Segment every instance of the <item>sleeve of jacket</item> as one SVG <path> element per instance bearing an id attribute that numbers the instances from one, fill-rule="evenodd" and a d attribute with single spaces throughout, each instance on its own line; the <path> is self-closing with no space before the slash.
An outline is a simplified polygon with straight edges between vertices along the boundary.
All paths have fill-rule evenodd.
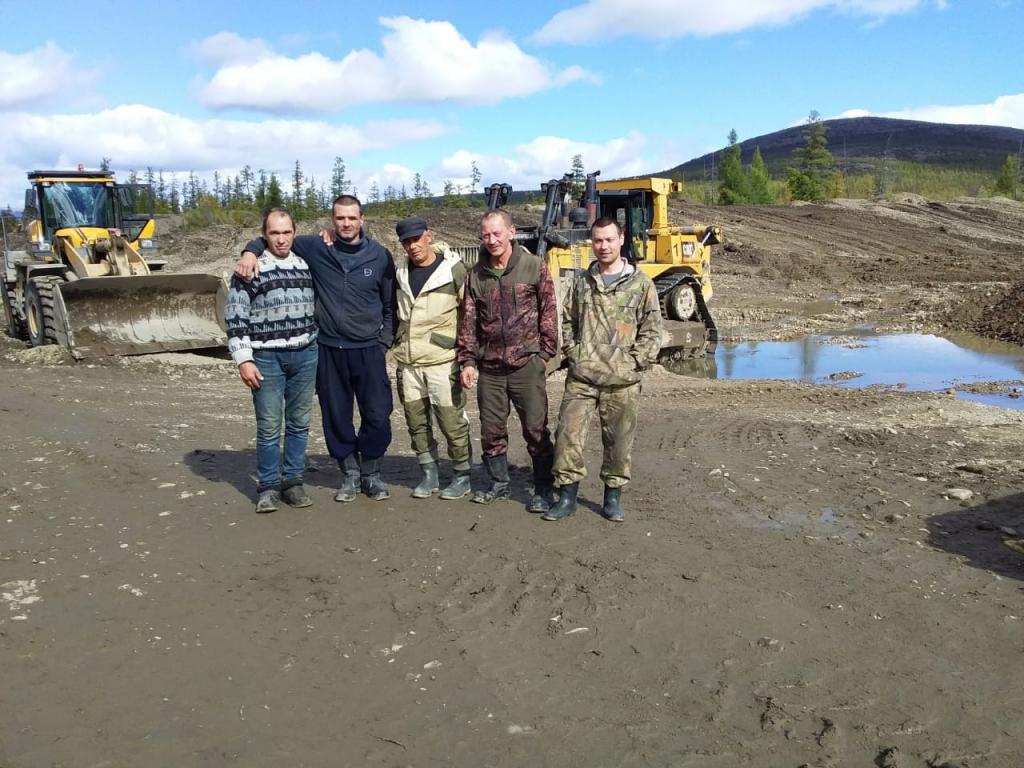
<path id="1" fill-rule="evenodd" d="M 477 367 L 477 310 L 475 300 L 472 294 L 472 271 L 466 274 L 462 297 L 459 306 L 457 326 L 456 357 L 460 368 L 471 367 Z"/>
<path id="2" fill-rule="evenodd" d="M 562 343 L 562 353 L 567 356 L 571 348 L 578 343 L 577 334 L 577 319 L 578 315 L 576 305 L 578 278 L 572 280 L 563 301 L 561 321 Z"/>
<path id="3" fill-rule="evenodd" d="M 546 264 L 541 263 L 538 280 L 539 339 L 540 357 L 546 361 L 554 357 L 558 349 L 558 336 L 559 322 L 556 293 L 554 282 Z"/>
<path id="4" fill-rule="evenodd" d="M 261 237 L 257 237 L 246 244 L 243 249 L 243 253 L 247 252 L 254 254 L 258 259 L 267 249 L 267 242 Z"/>
<path id="5" fill-rule="evenodd" d="M 651 281 L 647 279 L 644 297 L 638 307 L 637 314 L 637 334 L 631 353 L 635 359 L 639 370 L 645 370 L 655 363 L 661 347 L 663 326 L 660 303 L 655 286 Z"/>
<path id="6" fill-rule="evenodd" d="M 253 353 L 249 333 L 251 297 L 251 292 L 255 290 L 252 283 L 243 280 L 237 276 L 233 275 L 225 303 L 225 326 L 228 338 L 228 349 L 236 365 L 240 365 L 253 359 Z"/>
<path id="7" fill-rule="evenodd" d="M 380 340 L 388 349 L 392 346 L 395 338 L 397 318 L 396 305 L 397 297 L 396 293 L 397 287 L 396 271 L 393 257 L 389 250 L 384 250 L 387 263 L 380 285 L 382 308 L 382 323 L 380 335 Z"/>

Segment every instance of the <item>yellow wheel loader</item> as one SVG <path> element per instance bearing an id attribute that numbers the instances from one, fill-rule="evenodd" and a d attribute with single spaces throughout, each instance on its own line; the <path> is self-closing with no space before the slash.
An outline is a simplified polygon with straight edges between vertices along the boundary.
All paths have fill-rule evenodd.
<path id="1" fill-rule="evenodd" d="M 9 250 L 5 230 L 2 265 L 2 295 L 9 334 L 34 345 L 59 344 L 78 359 L 94 356 L 149 353 L 223 346 L 227 341 L 221 322 L 225 288 L 218 276 L 203 274 L 159 274 L 166 262 L 159 258 L 152 209 L 152 190 L 142 185 L 118 185 L 111 173 L 80 171 L 33 171 L 28 174 L 30 187 L 26 192 L 22 223 L 28 247 L 24 250 Z M 148 199 L 149 212 L 135 212 Z"/>
<path id="2" fill-rule="evenodd" d="M 531 251 L 546 259 L 553 277 L 560 278 L 588 267 L 592 259 L 590 225 L 599 217 L 610 217 L 622 226 L 625 238 L 623 256 L 652 279 L 657 289 L 666 322 L 662 356 L 677 359 L 714 356 L 719 334 L 707 305 L 713 294 L 710 262 L 711 246 L 720 243 L 722 236 L 720 228 L 701 224 L 685 228 L 671 227 L 668 216 L 669 193 L 681 191 L 681 184 L 668 179 L 651 177 L 598 182 L 596 172 L 588 175 L 578 207 L 573 207 L 571 198 L 572 178 L 568 175 L 541 185 L 545 196 L 544 212 L 539 228 L 517 228 L 516 239 Z M 485 190 L 488 208 L 493 210 L 505 204 L 511 192 L 508 184 L 494 184 Z"/>

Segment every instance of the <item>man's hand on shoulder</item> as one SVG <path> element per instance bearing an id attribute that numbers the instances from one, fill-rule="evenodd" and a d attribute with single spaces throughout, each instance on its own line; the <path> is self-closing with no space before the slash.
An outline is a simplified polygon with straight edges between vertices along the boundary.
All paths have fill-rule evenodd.
<path id="1" fill-rule="evenodd" d="M 328 246 L 332 246 L 334 242 L 335 236 L 335 231 L 326 229 L 322 229 L 318 232 L 324 244 Z"/>
<path id="2" fill-rule="evenodd" d="M 259 266 L 258 257 L 250 251 L 245 251 L 235 266 L 235 274 L 245 280 L 250 280 L 257 276 L 259 272 Z"/>

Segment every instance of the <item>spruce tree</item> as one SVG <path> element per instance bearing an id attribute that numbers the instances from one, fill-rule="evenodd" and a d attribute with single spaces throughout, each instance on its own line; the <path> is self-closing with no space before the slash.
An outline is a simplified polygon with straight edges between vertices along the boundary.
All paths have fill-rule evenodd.
<path id="1" fill-rule="evenodd" d="M 1011 155 L 1008 155 L 995 181 L 995 192 L 1015 200 L 1018 191 L 1017 186 L 1017 158 Z"/>
<path id="2" fill-rule="evenodd" d="M 806 121 L 805 146 L 794 149 L 793 156 L 797 167 L 788 167 L 786 173 L 787 181 L 792 197 L 801 200 L 821 200 L 829 196 L 833 158 L 827 147 L 827 127 L 822 122 L 819 114 L 813 110 Z"/>
<path id="3" fill-rule="evenodd" d="M 724 152 L 720 170 L 720 182 L 718 198 L 718 203 L 722 205 L 734 205 L 748 203 L 749 193 L 747 179 L 743 173 L 741 159 L 741 149 L 735 129 L 729 133 L 729 145 Z"/>
<path id="4" fill-rule="evenodd" d="M 755 150 L 748 173 L 748 198 L 750 203 L 759 205 L 770 204 L 774 202 L 774 197 L 770 185 L 770 178 L 759 148 L 755 146 Z"/>

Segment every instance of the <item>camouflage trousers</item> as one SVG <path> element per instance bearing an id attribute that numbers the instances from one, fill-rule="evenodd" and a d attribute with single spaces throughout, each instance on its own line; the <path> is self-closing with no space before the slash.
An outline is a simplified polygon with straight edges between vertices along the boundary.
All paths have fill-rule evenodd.
<path id="1" fill-rule="evenodd" d="M 471 466 L 470 426 L 466 412 L 466 394 L 460 383 L 457 364 L 453 362 L 430 366 L 399 365 L 396 374 L 396 388 L 403 407 L 412 446 L 421 465 L 438 461 L 438 446 L 432 427 L 435 420 L 447 443 L 448 454 L 457 470 L 468 470 Z"/>
<path id="2" fill-rule="evenodd" d="M 587 474 L 583 456 L 587 434 L 594 414 L 599 415 L 603 448 L 603 458 L 600 475 L 606 486 L 618 489 L 628 483 L 631 471 L 630 460 L 636 430 L 641 383 L 621 387 L 595 386 L 567 376 L 556 435 L 554 474 L 556 485 L 561 486 L 580 482 Z"/>

